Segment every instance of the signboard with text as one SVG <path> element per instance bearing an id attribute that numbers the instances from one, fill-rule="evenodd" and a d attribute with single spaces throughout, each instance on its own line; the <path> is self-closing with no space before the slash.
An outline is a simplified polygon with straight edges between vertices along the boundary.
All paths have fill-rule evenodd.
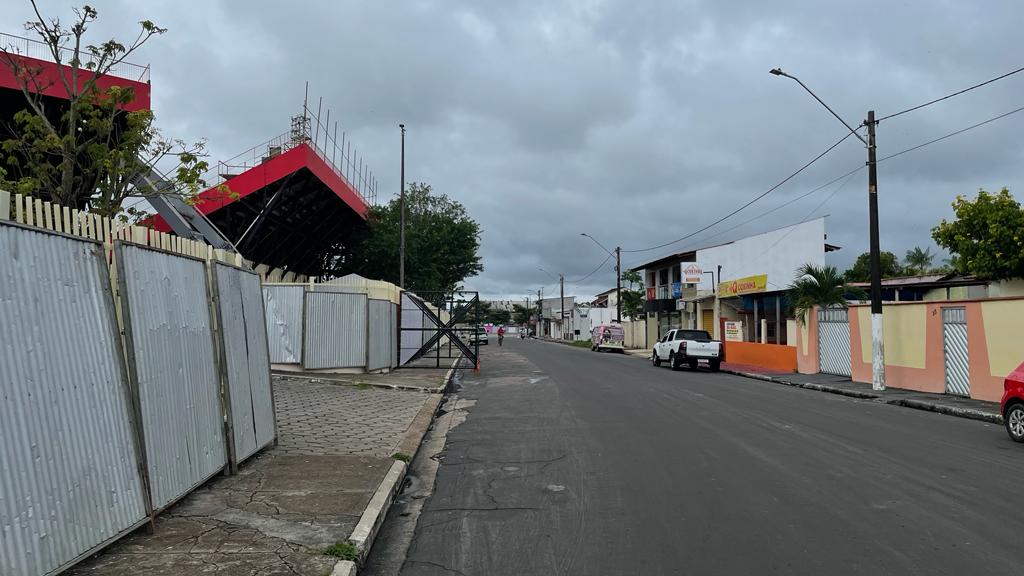
<path id="1" fill-rule="evenodd" d="M 718 283 L 718 294 L 720 298 L 724 298 L 756 293 L 765 292 L 767 287 L 767 274 L 761 274 Z"/>
<path id="2" fill-rule="evenodd" d="M 646 290 L 646 299 L 649 301 L 654 301 L 656 298 L 656 288 L 654 287 L 647 287 Z"/>
<path id="3" fill-rule="evenodd" d="M 671 286 L 672 290 L 672 298 L 676 299 L 681 298 L 682 294 L 682 286 L 681 282 L 673 282 Z"/>
<path id="4" fill-rule="evenodd" d="M 724 340 L 729 341 L 743 342 L 743 321 L 724 321 L 725 336 Z"/>
<path id="5" fill-rule="evenodd" d="M 690 284 L 697 284 L 702 280 L 703 272 L 701 266 L 695 263 L 691 263 L 682 268 L 683 283 Z"/>

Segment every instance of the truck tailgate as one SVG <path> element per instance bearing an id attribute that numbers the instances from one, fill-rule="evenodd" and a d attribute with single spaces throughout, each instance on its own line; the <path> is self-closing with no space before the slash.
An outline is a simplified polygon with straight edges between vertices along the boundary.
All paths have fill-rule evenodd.
<path id="1" fill-rule="evenodd" d="M 705 358 L 718 358 L 721 344 L 718 342 L 710 342 L 688 341 L 687 340 L 686 355 L 690 357 Z"/>

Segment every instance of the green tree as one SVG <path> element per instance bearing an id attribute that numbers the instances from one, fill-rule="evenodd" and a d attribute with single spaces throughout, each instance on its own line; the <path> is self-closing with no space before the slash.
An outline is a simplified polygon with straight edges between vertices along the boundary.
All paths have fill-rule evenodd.
<path id="1" fill-rule="evenodd" d="M 506 325 L 510 323 L 512 318 L 512 311 L 501 309 L 491 310 L 486 321 L 496 325 Z"/>
<path id="2" fill-rule="evenodd" d="M 917 275 L 925 274 L 931 270 L 933 260 L 935 256 L 932 252 L 930 247 L 926 249 L 917 247 L 907 251 L 904 260 L 907 273 Z"/>
<path id="3" fill-rule="evenodd" d="M 867 295 L 862 289 L 848 285 L 843 276 L 839 274 L 835 266 L 825 266 L 819 267 L 812 264 L 806 264 L 797 269 L 797 276 L 788 288 L 787 297 L 794 310 L 797 320 L 802 323 L 806 322 L 806 314 L 816 306 L 825 307 L 840 306 L 845 308 L 848 296 L 857 299 L 866 299 Z"/>
<path id="4" fill-rule="evenodd" d="M 457 289 L 464 280 L 480 273 L 484 269 L 478 252 L 480 244 L 480 227 L 468 214 L 462 204 L 442 194 L 436 194 L 426 183 L 410 183 L 406 191 L 406 233 L 405 288 L 414 291 L 441 291 L 447 293 Z M 370 207 L 367 229 L 356 242 L 348 256 L 340 259 L 339 272 L 351 271 L 369 278 L 381 279 L 397 284 L 399 280 L 400 199 L 394 198 L 385 206 Z"/>
<path id="5" fill-rule="evenodd" d="M 524 305 L 518 304 L 513 304 L 512 319 L 515 324 L 522 325 L 528 324 L 530 314 L 532 313 L 532 310 L 528 310 Z"/>
<path id="6" fill-rule="evenodd" d="M 869 281 L 871 276 L 870 265 L 870 252 L 865 252 L 858 256 L 853 266 L 845 272 L 843 276 L 847 282 L 865 282 Z M 880 265 L 883 278 L 889 278 L 903 275 L 903 269 L 900 264 L 898 259 L 892 252 L 884 251 L 880 253 Z"/>
<path id="7" fill-rule="evenodd" d="M 0 52 L 0 62 L 10 70 L 19 85 L 27 107 L 15 115 L 9 136 L 2 144 L 3 151 L 0 173 L 2 184 L 24 194 L 45 198 L 65 206 L 87 208 L 92 212 L 111 217 L 121 212 L 124 200 L 136 191 L 130 182 L 142 168 L 173 159 L 176 165 L 169 170 L 169 179 L 190 199 L 205 186 L 200 176 L 208 169 L 204 141 L 188 144 L 181 140 L 165 138 L 155 126 L 153 113 L 148 110 L 129 112 L 124 107 L 134 99 L 133 89 L 115 86 L 102 91 L 96 79 L 108 74 L 151 38 L 167 31 L 148 20 L 140 22 L 140 30 L 136 38 L 126 45 L 113 38 L 96 46 L 87 42 L 87 32 L 99 13 L 89 5 L 74 9 L 75 19 L 70 25 L 44 17 L 33 0 L 37 20 L 25 23 L 25 28 L 39 37 L 58 66 L 57 82 L 66 102 L 54 111 L 52 99 L 42 94 L 48 88 L 42 68 L 10 51 Z M 143 216 L 136 210 L 127 210 L 130 215 Z"/>
<path id="8" fill-rule="evenodd" d="M 633 270 L 629 270 L 622 273 L 621 281 L 626 285 L 620 289 L 621 311 L 623 318 L 634 319 L 644 317 L 644 312 L 643 281 L 639 272 Z"/>
<path id="9" fill-rule="evenodd" d="M 957 219 L 951 222 L 943 220 L 932 231 L 932 236 L 938 245 L 950 251 L 953 256 L 952 261 L 958 272 L 972 274 L 981 278 L 996 280 L 1024 277 L 1024 211 L 1006 187 L 995 195 L 981 189 L 973 201 L 958 195 L 952 206 Z"/>

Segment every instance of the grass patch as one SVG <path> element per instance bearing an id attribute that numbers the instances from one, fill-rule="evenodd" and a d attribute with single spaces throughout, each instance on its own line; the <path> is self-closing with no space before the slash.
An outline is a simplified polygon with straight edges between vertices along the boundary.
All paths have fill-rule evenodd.
<path id="1" fill-rule="evenodd" d="M 356 547 L 347 541 L 338 542 L 330 546 L 323 550 L 323 554 L 345 560 L 353 561 L 357 559 L 358 553 Z"/>
<path id="2" fill-rule="evenodd" d="M 402 461 L 407 463 L 411 461 L 412 457 L 408 454 L 403 453 L 399 452 L 392 455 L 393 459 Z"/>
<path id="3" fill-rule="evenodd" d="M 589 338 L 588 340 L 576 341 L 571 341 L 571 345 L 578 347 L 585 348 L 592 348 L 592 342 Z"/>
<path id="4" fill-rule="evenodd" d="M 372 388 L 372 385 L 365 382 L 358 381 L 353 384 L 353 385 L 356 389 L 361 390 L 367 390 Z"/>

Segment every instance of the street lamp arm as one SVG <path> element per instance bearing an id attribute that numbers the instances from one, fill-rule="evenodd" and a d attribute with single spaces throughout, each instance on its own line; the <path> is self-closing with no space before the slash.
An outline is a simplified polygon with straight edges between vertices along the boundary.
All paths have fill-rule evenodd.
<path id="1" fill-rule="evenodd" d="M 584 236 L 590 239 L 607 253 L 612 256 L 614 256 L 614 254 L 602 244 L 590 235 L 586 233 L 581 233 L 581 236 Z"/>
<path id="2" fill-rule="evenodd" d="M 824 107 L 863 143 L 867 146 L 868 142 L 852 127 L 820 98 L 811 90 L 798 78 L 783 71 L 779 68 L 773 68 L 770 73 L 777 76 L 783 76 L 791 79 L 795 81 L 807 92 Z"/>

